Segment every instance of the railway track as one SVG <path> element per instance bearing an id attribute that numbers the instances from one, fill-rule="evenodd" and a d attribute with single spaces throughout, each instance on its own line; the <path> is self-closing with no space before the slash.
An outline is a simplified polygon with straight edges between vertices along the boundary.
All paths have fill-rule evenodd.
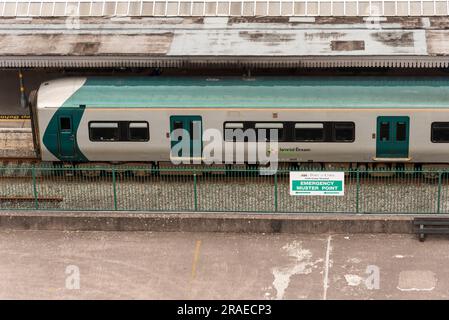
<path id="1" fill-rule="evenodd" d="M 63 197 L 40 197 L 22 196 L 0 196 L 0 201 L 19 202 L 26 202 L 31 201 L 36 202 L 34 201 L 43 202 L 43 201 L 50 202 L 61 202 L 64 200 Z"/>

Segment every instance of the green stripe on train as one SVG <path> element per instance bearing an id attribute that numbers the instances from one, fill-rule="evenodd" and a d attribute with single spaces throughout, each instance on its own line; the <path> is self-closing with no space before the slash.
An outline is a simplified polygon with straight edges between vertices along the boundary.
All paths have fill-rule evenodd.
<path id="1" fill-rule="evenodd" d="M 382 108 L 386 109 L 403 108 L 447 108 L 449 97 L 449 77 L 425 78 L 379 77 L 259 77 L 249 80 L 233 77 L 227 77 L 216 79 L 208 79 L 204 77 L 180 77 L 176 78 L 159 76 L 160 77 L 130 77 L 126 78 L 104 77 L 90 77 L 81 88 L 64 103 L 63 107 L 77 107 L 82 104 L 90 108 L 258 108 L 288 108 L 293 109 L 316 108 Z"/>

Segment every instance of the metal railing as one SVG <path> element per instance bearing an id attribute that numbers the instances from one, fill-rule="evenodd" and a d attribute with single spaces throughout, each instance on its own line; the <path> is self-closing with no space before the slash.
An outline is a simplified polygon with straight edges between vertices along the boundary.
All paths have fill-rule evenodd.
<path id="1" fill-rule="evenodd" d="M 279 169 L 275 175 L 261 175 L 257 169 L 216 168 L 212 169 L 171 169 L 144 167 L 91 167 L 85 168 L 32 166 L 25 164 L 0 167 L 0 210 L 115 211 L 207 212 L 248 212 L 271 213 L 412 213 L 427 214 L 449 213 L 449 171 L 438 170 L 424 171 L 399 171 L 381 170 L 377 171 L 353 170 L 345 171 L 345 190 L 343 196 L 292 196 L 289 191 L 289 169 Z"/>
<path id="2" fill-rule="evenodd" d="M 296 16 L 300 17 L 315 16 L 434 16 L 449 15 L 449 0 L 362 0 L 201 0 L 146 0 L 140 1 L 130 0 L 4 0 L 0 2 L 0 16 L 7 17 L 38 17 L 71 16 L 152 16 L 160 17 L 181 16 Z"/>

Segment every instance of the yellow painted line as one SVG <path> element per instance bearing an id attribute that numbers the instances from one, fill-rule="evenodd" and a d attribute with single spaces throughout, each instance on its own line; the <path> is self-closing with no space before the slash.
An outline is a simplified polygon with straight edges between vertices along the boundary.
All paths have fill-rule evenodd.
<path id="1" fill-rule="evenodd" d="M 196 278 L 196 271 L 199 259 L 201 244 L 201 240 L 197 240 L 195 246 L 194 256 L 192 264 L 192 268 L 191 277 L 192 280 Z"/>
<path id="2" fill-rule="evenodd" d="M 0 119 L 17 120 L 28 120 L 32 117 L 28 115 L 0 115 Z"/>

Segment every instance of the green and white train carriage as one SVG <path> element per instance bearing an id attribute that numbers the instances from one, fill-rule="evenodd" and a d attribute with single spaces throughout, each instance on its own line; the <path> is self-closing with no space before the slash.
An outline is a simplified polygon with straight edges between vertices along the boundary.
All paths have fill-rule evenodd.
<path id="1" fill-rule="evenodd" d="M 220 130 L 269 128 L 278 130 L 279 140 L 277 154 L 280 162 L 350 167 L 363 166 L 382 167 L 399 164 L 411 167 L 415 165 L 444 166 L 449 163 L 449 79 L 445 78 L 413 80 L 397 78 L 345 77 L 340 78 L 272 77 L 250 79 L 226 78 L 214 79 L 200 78 L 131 77 L 127 78 L 67 78 L 43 83 L 38 90 L 35 108 L 42 161 L 58 161 L 75 163 L 102 162 L 125 163 L 170 161 L 171 149 L 170 133 L 177 128 L 192 129 L 192 123 L 199 123 L 202 131 L 211 128 Z M 191 135 L 191 144 L 202 147 L 203 143 L 201 135 Z M 223 136 L 223 148 L 232 144 L 252 142 L 236 142 Z M 192 152 L 187 156 L 195 158 L 204 156 Z"/>

